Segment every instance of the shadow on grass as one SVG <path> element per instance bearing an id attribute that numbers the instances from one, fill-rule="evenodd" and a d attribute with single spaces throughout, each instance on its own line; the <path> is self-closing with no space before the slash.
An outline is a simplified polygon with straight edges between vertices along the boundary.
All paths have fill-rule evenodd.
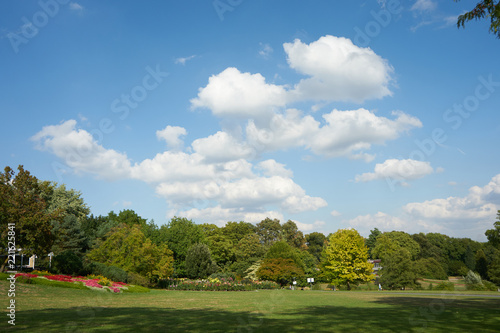
<path id="1" fill-rule="evenodd" d="M 16 326 L 12 327 L 13 331 L 39 332 L 186 332 L 300 332 L 308 331 L 319 332 L 400 332 L 422 331 L 429 332 L 436 331 L 465 332 L 470 331 L 497 332 L 500 322 L 498 311 L 499 301 L 488 299 L 474 300 L 404 297 L 389 297 L 375 300 L 376 307 L 314 306 L 298 310 L 282 312 L 268 310 L 265 315 L 258 312 L 228 311 L 217 309 L 176 309 L 145 307 L 105 307 L 93 308 L 89 307 L 22 311 L 16 312 Z"/>

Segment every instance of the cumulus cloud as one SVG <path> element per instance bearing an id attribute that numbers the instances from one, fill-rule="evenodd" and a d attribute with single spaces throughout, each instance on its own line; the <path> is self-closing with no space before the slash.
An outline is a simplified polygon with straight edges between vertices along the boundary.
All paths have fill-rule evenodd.
<path id="1" fill-rule="evenodd" d="M 217 133 L 208 137 L 197 139 L 192 143 L 192 147 L 195 152 L 205 157 L 206 160 L 220 162 L 252 157 L 255 153 L 255 150 L 250 146 L 241 142 L 228 133 L 223 131 L 218 131 Z"/>
<path id="2" fill-rule="evenodd" d="M 369 110 L 363 109 L 343 111 L 335 110 L 322 116 L 326 123 L 323 127 L 319 122 L 309 115 L 303 116 L 299 110 L 289 109 L 283 114 L 275 114 L 267 127 L 260 127 L 251 121 L 247 124 L 246 131 L 248 143 L 260 151 L 266 151 L 283 150 L 295 147 L 301 147 L 309 149 L 318 155 L 329 157 L 348 157 L 354 159 L 363 159 L 370 162 L 374 156 L 364 152 L 374 144 L 383 144 L 387 141 L 396 139 L 403 133 L 413 128 L 422 126 L 421 121 L 402 112 L 393 112 L 394 119 L 378 116 Z"/>
<path id="3" fill-rule="evenodd" d="M 429 162 L 420 161 L 409 159 L 402 160 L 396 159 L 389 159 L 382 163 L 376 164 L 373 173 L 364 173 L 360 175 L 356 175 L 355 180 L 357 182 L 365 182 L 382 179 L 385 179 L 401 181 L 405 181 L 417 179 L 433 173 L 434 171 Z"/>
<path id="4" fill-rule="evenodd" d="M 362 102 L 367 99 L 380 98 L 392 95 L 389 86 L 392 79 L 393 68 L 389 65 L 387 61 L 368 48 L 362 48 L 354 45 L 350 39 L 326 35 L 308 45 L 297 39 L 292 43 L 285 43 L 284 47 L 290 67 L 309 77 L 300 81 L 295 87 L 292 93 L 293 98 L 299 100 L 317 100 Z"/>
<path id="5" fill-rule="evenodd" d="M 389 140 L 396 139 L 402 133 L 414 127 L 421 127 L 422 125 L 418 119 L 401 112 L 393 112 L 394 120 L 378 116 L 366 109 L 357 109 L 359 110 L 345 111 L 333 110 L 331 113 L 322 115 L 326 123 L 312 139 L 308 145 L 313 152 L 330 157 L 347 156 L 369 149 L 372 144 L 382 144 Z"/>
<path id="6" fill-rule="evenodd" d="M 172 126 L 168 125 L 165 129 L 156 131 L 157 138 L 163 140 L 167 143 L 167 148 L 174 150 L 178 150 L 182 148 L 184 143 L 180 137 L 188 134 L 185 128 L 177 126 Z"/>
<path id="7" fill-rule="evenodd" d="M 492 178 L 492 179 L 485 187 L 474 186 L 470 188 L 467 196 L 463 197 L 449 197 L 445 199 L 436 199 L 423 202 L 410 203 L 404 206 L 404 210 L 411 215 L 423 218 L 432 219 L 455 219 L 459 220 L 466 219 L 471 219 L 494 218 L 500 204 L 500 174 Z"/>
<path id="8" fill-rule="evenodd" d="M 126 155 L 111 149 L 105 149 L 97 142 L 89 132 L 81 129 L 76 129 L 76 120 L 69 120 L 57 125 L 46 126 L 30 139 L 35 142 L 35 148 L 42 151 L 48 151 L 60 158 L 70 167 L 79 173 L 88 173 L 93 174 L 99 177 L 111 180 L 130 177 L 131 164 Z"/>
<path id="9" fill-rule="evenodd" d="M 213 114 L 219 117 L 248 118 L 257 119 L 270 116 L 272 113 L 273 107 L 284 106 L 286 102 L 286 92 L 284 87 L 266 83 L 265 79 L 261 74 L 241 73 L 237 68 L 228 68 L 222 72 L 209 78 L 209 82 L 207 86 L 199 89 L 198 97 L 191 100 L 191 105 L 193 109 L 200 108 L 209 108 Z"/>
<path id="10" fill-rule="evenodd" d="M 183 217 L 204 223 L 213 223 L 222 227 L 229 221 L 244 221 L 252 223 L 258 223 L 266 218 L 277 219 L 283 222 L 284 218 L 281 212 L 273 211 L 252 211 L 254 212 L 246 211 L 241 208 L 224 208 L 219 205 L 207 208 L 193 208 L 188 210 L 176 212 L 177 216 Z M 169 215 L 166 219 L 170 219 L 174 215 Z"/>
<path id="11" fill-rule="evenodd" d="M 59 157 L 78 173 L 90 173 L 106 179 L 137 179 L 153 186 L 157 194 L 164 198 L 172 211 L 181 211 L 186 207 L 194 207 L 201 203 L 211 208 L 219 206 L 227 212 L 245 207 L 245 214 L 262 213 L 278 208 L 289 213 L 301 212 L 318 209 L 327 205 L 324 199 L 307 195 L 305 190 L 293 181 L 293 174 L 286 166 L 271 159 L 262 161 L 255 165 L 240 156 L 247 157 L 248 153 L 244 146 L 234 141 L 224 132 L 219 132 L 215 135 L 193 143 L 193 153 L 171 150 L 159 153 L 152 158 L 132 164 L 126 155 L 103 147 L 94 140 L 89 132 L 76 128 L 76 121 L 70 120 L 58 125 L 45 127 L 31 139 L 35 141 L 37 149 L 49 151 Z M 157 137 L 164 140 L 171 146 L 179 146 L 178 137 L 186 133 L 185 128 L 169 126 L 157 133 Z"/>
<path id="12" fill-rule="evenodd" d="M 313 230 L 315 230 L 323 227 L 326 223 L 323 221 L 316 221 L 313 223 L 312 224 L 304 223 L 297 221 L 293 220 L 293 221 L 297 226 L 300 231 L 306 232 L 310 232 Z"/>
<path id="13" fill-rule="evenodd" d="M 462 237 L 467 234 L 473 239 L 485 241 L 484 230 L 490 228 L 500 206 L 500 173 L 492 178 L 488 184 L 482 187 L 474 186 L 469 189 L 468 195 L 461 197 L 439 198 L 422 202 L 408 203 L 402 207 L 402 213 L 398 216 L 394 216 L 380 212 L 373 215 L 369 214 L 346 221 L 350 226 L 354 227 L 367 236 L 370 230 L 376 227 L 383 231 L 402 230 L 411 233 L 426 232 L 437 232 L 446 234 L 453 237 Z"/>
<path id="14" fill-rule="evenodd" d="M 285 165 L 277 162 L 273 159 L 269 159 L 258 163 L 257 168 L 263 171 L 264 176 L 279 176 L 292 178 L 293 177 L 293 173 L 291 170 L 287 169 Z"/>

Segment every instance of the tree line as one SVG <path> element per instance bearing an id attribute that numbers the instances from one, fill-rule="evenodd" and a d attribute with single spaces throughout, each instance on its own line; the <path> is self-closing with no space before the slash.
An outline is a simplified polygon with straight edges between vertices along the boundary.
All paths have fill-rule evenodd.
<path id="1" fill-rule="evenodd" d="M 7 250 L 7 224 L 15 223 L 16 245 L 26 255 L 37 254 L 39 266 L 60 273 L 77 275 L 96 274 L 107 275 L 116 280 L 146 285 L 152 285 L 168 278 L 205 278 L 211 275 L 228 276 L 238 279 L 258 279 L 275 281 L 285 286 L 295 281 L 300 285 L 306 285 L 306 278 L 313 277 L 317 281 L 350 287 L 377 278 L 388 289 L 416 286 L 418 278 L 445 279 L 449 276 L 465 276 L 470 271 L 500 286 L 500 211 L 494 228 L 486 231 L 488 242 L 479 242 L 466 238 L 455 238 L 437 233 L 420 233 L 411 235 L 403 231 L 380 232 L 376 227 L 366 239 L 353 229 L 342 229 L 327 236 L 317 231 L 304 235 L 293 221 L 281 222 L 276 219 L 267 218 L 256 224 L 240 221 L 229 221 L 222 227 L 210 223 L 198 224 L 183 217 L 173 217 L 167 224 L 159 226 L 152 220 L 148 220 L 129 209 L 97 216 L 93 215 L 79 192 L 53 182 L 38 180 L 20 165 L 16 172 L 8 166 L 0 174 L 0 220 L 2 228 L 0 246 Z M 373 276 L 373 266 L 367 259 L 381 259 L 382 273 L 380 277 Z M 48 253 L 55 254 L 51 262 Z M 6 259 L 2 264 L 1 270 L 5 269 Z"/>

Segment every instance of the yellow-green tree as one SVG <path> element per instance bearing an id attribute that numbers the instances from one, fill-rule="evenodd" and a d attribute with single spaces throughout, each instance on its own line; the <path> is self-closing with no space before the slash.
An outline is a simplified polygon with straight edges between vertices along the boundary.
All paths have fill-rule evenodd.
<path id="1" fill-rule="evenodd" d="M 355 229 L 340 229 L 329 237 L 327 246 L 324 251 L 321 264 L 322 272 L 322 276 L 334 285 L 346 285 L 349 291 L 352 284 L 356 285 L 362 282 L 368 282 L 375 278 L 373 274 L 373 264 L 368 262 L 368 250 L 365 244 L 364 239 Z"/>
<path id="2" fill-rule="evenodd" d="M 141 230 L 139 225 L 127 226 L 129 225 L 122 225 L 111 230 L 109 235 L 105 241 L 97 248 L 88 253 L 87 258 L 102 263 L 118 267 L 129 272 L 134 272 L 151 279 L 158 279 L 168 278 L 173 272 L 173 258 L 172 251 L 168 249 L 166 245 L 157 246 L 148 239 Z"/>

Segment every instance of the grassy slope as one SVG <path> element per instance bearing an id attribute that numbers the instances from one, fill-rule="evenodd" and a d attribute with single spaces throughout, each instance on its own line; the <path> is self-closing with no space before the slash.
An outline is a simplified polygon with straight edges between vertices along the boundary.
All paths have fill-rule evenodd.
<path id="1" fill-rule="evenodd" d="M 408 332 L 412 331 L 439 332 L 447 331 L 454 332 L 471 331 L 496 332 L 500 326 L 500 298 L 466 298 L 455 296 L 443 298 L 438 292 L 433 296 L 403 295 L 395 293 L 359 292 L 291 291 L 286 290 L 249 292 L 186 292 L 154 290 L 150 293 L 126 294 L 103 293 L 98 291 L 69 289 L 17 283 L 16 288 L 16 327 L 9 327 L 6 315 L 0 322 L 0 331 L 53 332 L 107 332 L 111 331 L 128 332 L 157 331 L 180 332 L 293 332 L 313 331 L 318 332 L 394 332 Z M 7 283 L 0 281 L 0 295 L 7 295 Z M 1 307 L 5 309 L 8 301 L 8 297 L 0 297 Z"/>

